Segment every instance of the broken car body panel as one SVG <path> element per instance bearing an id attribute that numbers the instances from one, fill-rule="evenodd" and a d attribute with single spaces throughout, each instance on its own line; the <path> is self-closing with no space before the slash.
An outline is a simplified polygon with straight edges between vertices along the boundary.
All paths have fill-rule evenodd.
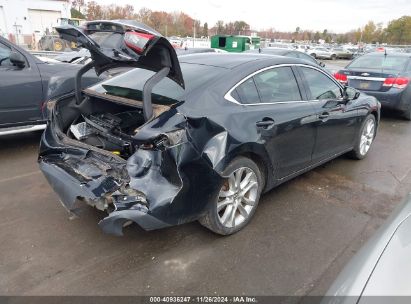
<path id="1" fill-rule="evenodd" d="M 198 215 L 202 213 L 207 204 L 219 189 L 218 181 L 223 179 L 218 173 L 213 171 L 208 162 L 203 158 L 192 144 L 188 141 L 163 151 L 139 149 L 126 161 L 95 148 L 90 149 L 79 146 L 72 146 L 67 150 L 67 144 L 75 144 L 63 134 L 55 131 L 48 127 L 42 138 L 42 145 L 40 153 L 40 167 L 52 187 L 59 195 L 62 202 L 68 210 L 75 212 L 77 199 L 83 199 L 91 205 L 101 210 L 110 210 L 110 215 L 101 221 L 100 225 L 105 232 L 120 235 L 124 223 L 131 220 L 137 223 L 146 230 L 151 230 L 184 223 L 197 219 Z M 183 184 L 183 180 L 188 181 L 190 179 L 190 183 Z M 198 176 L 194 180 L 191 176 Z"/>

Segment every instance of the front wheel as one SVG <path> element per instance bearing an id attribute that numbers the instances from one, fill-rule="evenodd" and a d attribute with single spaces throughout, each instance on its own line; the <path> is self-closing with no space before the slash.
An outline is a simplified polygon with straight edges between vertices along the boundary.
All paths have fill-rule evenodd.
<path id="1" fill-rule="evenodd" d="M 337 56 L 333 54 L 331 57 L 331 60 L 336 60 L 337 58 Z"/>
<path id="2" fill-rule="evenodd" d="M 376 135 L 376 130 L 377 126 L 375 117 L 371 114 L 369 114 L 364 121 L 359 133 L 357 136 L 356 142 L 354 148 L 350 153 L 351 157 L 359 160 L 365 158 L 369 151 Z"/>
<path id="3" fill-rule="evenodd" d="M 230 235 L 240 230 L 248 224 L 254 214 L 257 207 L 264 184 L 262 175 L 258 166 L 250 159 L 243 157 L 238 157 L 231 162 L 223 172 L 223 176 L 228 176 L 223 181 L 217 197 L 213 202 L 210 202 L 206 215 L 198 220 L 201 224 L 216 233 L 223 235 Z"/>

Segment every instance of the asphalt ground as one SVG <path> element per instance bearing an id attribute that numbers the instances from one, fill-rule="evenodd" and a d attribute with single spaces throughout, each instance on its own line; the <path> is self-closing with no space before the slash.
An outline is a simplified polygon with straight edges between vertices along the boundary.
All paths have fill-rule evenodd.
<path id="1" fill-rule="evenodd" d="M 35 133 L 0 137 L 0 212 L 2 216 L 0 223 L 0 295 L 288 295 L 323 295 L 344 265 L 383 222 L 411 189 L 411 159 L 408 154 L 411 149 L 411 124 L 390 113 L 384 113 L 376 140 L 366 159 L 355 161 L 343 156 L 286 183 L 264 195 L 252 221 L 243 231 L 228 237 L 217 236 L 196 223 L 192 223 L 148 233 L 135 225 L 126 228 L 124 238 L 105 235 L 96 224 L 105 214 L 89 207 L 79 218 L 70 217 L 40 172 L 36 161 L 38 144 L 41 133 Z"/>

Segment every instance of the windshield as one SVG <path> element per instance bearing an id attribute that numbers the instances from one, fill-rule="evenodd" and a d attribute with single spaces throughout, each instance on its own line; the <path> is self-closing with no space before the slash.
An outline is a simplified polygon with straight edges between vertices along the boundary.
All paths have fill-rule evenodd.
<path id="1" fill-rule="evenodd" d="M 381 56 L 364 56 L 360 57 L 351 63 L 348 67 L 351 68 L 361 68 L 381 70 L 388 70 L 403 71 L 409 59 L 408 57 L 392 56 Z"/>
<path id="2" fill-rule="evenodd" d="M 180 63 L 181 68 L 186 86 L 186 90 L 183 89 L 171 79 L 167 78 L 162 79 L 153 89 L 152 100 L 153 104 L 167 105 L 171 105 L 183 100 L 185 95 L 189 92 L 197 88 L 201 85 L 209 81 L 217 76 L 225 70 L 224 68 L 203 65 L 184 63 Z M 142 92 L 144 84 L 150 77 L 154 75 L 154 72 L 148 70 L 136 68 L 120 75 L 89 88 L 101 94 L 106 94 L 134 100 L 142 101 Z"/>

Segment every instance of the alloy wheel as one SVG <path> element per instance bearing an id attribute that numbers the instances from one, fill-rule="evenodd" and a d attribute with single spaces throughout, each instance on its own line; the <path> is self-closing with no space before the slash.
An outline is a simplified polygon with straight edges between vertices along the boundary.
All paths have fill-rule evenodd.
<path id="1" fill-rule="evenodd" d="M 237 226 L 244 222 L 250 215 L 256 203 L 259 187 L 258 180 L 256 174 L 252 169 L 245 167 L 241 167 L 233 172 L 225 181 L 219 193 L 217 204 L 218 219 L 222 225 L 228 228 L 232 228 Z"/>
<path id="2" fill-rule="evenodd" d="M 363 129 L 360 142 L 360 151 L 361 155 L 363 155 L 367 154 L 367 153 L 370 148 L 374 138 L 375 134 L 375 124 L 374 120 L 370 119 L 366 122 L 366 123 Z"/>

